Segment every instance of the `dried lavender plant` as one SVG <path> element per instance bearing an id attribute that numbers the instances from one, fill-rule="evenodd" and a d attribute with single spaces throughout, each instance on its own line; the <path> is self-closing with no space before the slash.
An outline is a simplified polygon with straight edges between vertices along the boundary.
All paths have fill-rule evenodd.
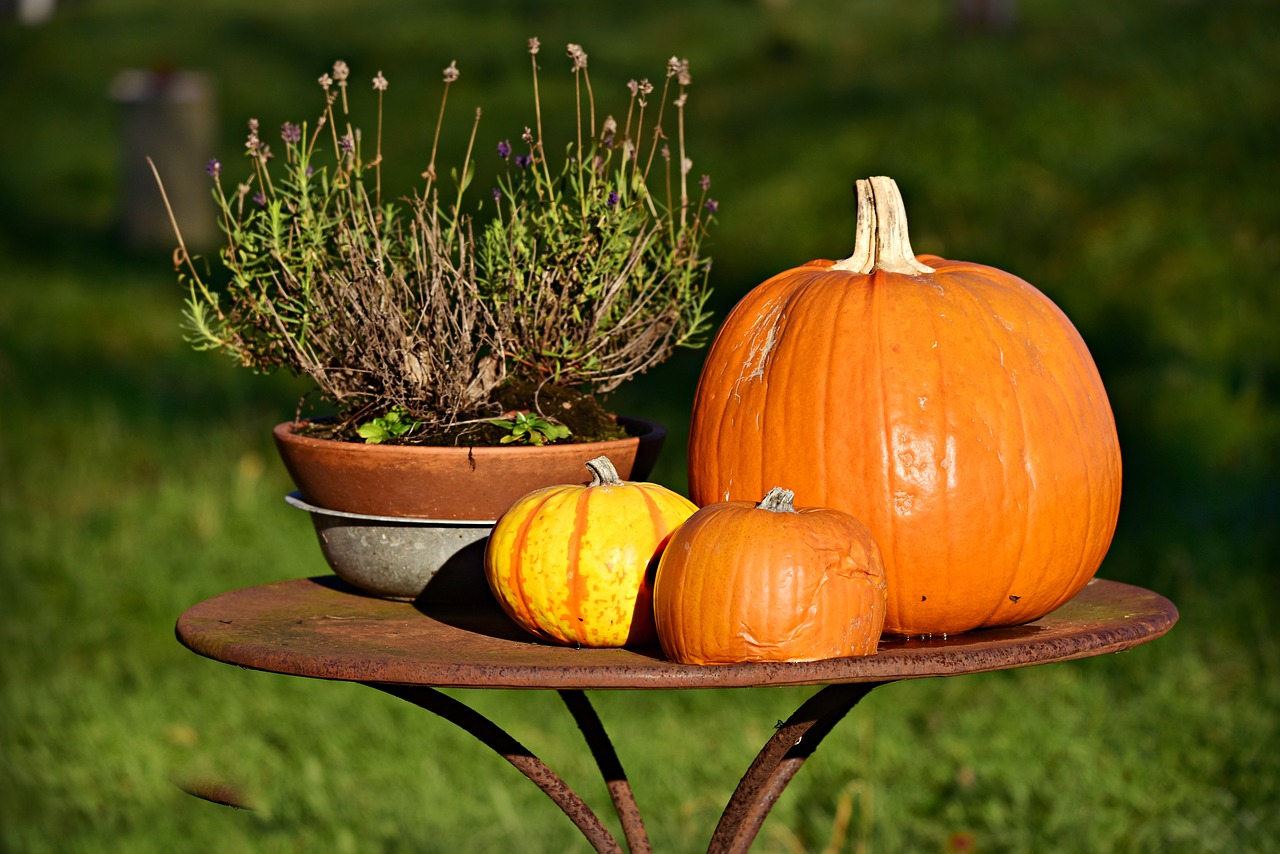
<path id="1" fill-rule="evenodd" d="M 175 264 L 187 288 L 186 325 L 192 346 L 226 352 L 257 372 L 284 368 L 307 376 L 338 411 L 338 432 L 346 435 L 394 412 L 398 423 L 433 434 L 458 425 L 485 423 L 507 408 L 496 401 L 503 383 L 518 378 L 536 390 L 527 408 L 537 409 L 536 391 L 548 384 L 602 394 L 669 356 L 676 346 L 696 346 L 708 327 L 706 279 L 709 263 L 698 250 L 717 205 L 705 195 L 692 205 L 687 194 L 683 119 L 688 81 L 687 63 L 671 60 L 663 99 L 676 79 L 680 197 L 657 200 L 647 189 L 650 170 L 662 140 L 661 107 L 652 128 L 643 125 L 651 85 L 632 82 L 627 124 L 620 130 L 611 116 L 598 127 L 585 50 L 570 45 L 578 133 L 561 167 L 553 171 L 545 154 L 536 60 L 538 41 L 533 38 L 535 132 L 525 129 L 526 154 L 513 155 L 509 141 L 498 146 L 509 167 L 499 181 L 491 211 L 464 213 L 464 198 L 475 174 L 473 151 L 481 113 L 477 109 L 467 151 L 447 201 L 442 200 L 436 162 L 450 88 L 460 76 L 455 62 L 443 71 L 444 87 L 423 188 L 399 204 L 382 202 L 382 109 L 389 83 L 380 71 L 372 80 L 379 101 L 373 155 L 366 160 L 361 131 L 350 122 L 350 69 L 341 61 L 319 79 L 324 105 L 314 125 L 283 123 L 284 163 L 280 165 L 252 119 L 245 147 L 251 175 L 228 194 L 218 160 L 208 163 L 226 242 L 220 254 L 227 280 L 219 286 L 207 282 L 185 248 L 177 222 Z"/>

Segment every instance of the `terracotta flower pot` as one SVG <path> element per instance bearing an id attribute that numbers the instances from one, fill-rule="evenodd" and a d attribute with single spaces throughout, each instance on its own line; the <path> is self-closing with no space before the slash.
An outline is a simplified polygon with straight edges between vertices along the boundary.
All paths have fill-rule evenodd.
<path id="1" fill-rule="evenodd" d="M 606 454 L 625 480 L 643 480 L 649 475 L 666 436 L 666 428 L 649 420 L 619 417 L 619 422 L 633 435 L 619 440 L 542 446 L 442 447 L 365 444 L 318 439 L 295 434 L 292 421 L 276 425 L 273 436 L 284 464 L 304 500 L 315 507 L 355 514 L 440 520 L 496 520 L 517 499 L 535 489 L 554 484 L 585 483 L 591 479 L 585 462 Z"/>

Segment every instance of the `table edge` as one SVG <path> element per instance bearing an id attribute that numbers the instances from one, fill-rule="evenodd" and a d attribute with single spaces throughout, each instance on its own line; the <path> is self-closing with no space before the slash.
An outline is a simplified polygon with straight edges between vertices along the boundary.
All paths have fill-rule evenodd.
<path id="1" fill-rule="evenodd" d="M 1065 644 L 1060 637 L 1038 640 L 1032 636 L 987 649 L 973 633 L 955 636 L 953 649 L 936 642 L 918 656 L 900 649 L 866 657 L 808 662 L 767 662 L 700 666 L 669 663 L 663 667 L 594 664 L 590 667 L 546 664 L 497 666 L 460 662 L 392 663 L 354 677 L 337 665 L 275 647 L 270 651 L 271 666 L 262 666 L 262 645 L 209 639 L 192 626 L 194 606 L 178 618 L 174 631 L 180 643 L 200 655 L 253 670 L 337 681 L 458 688 L 617 690 L 784 687 L 863 682 L 884 682 L 997 671 L 1095 657 L 1124 651 L 1164 636 L 1180 617 L 1174 604 L 1159 594 L 1134 585 L 1098 579 L 1103 585 L 1119 587 L 1148 601 L 1148 612 L 1128 623 L 1096 632 L 1085 644 Z"/>

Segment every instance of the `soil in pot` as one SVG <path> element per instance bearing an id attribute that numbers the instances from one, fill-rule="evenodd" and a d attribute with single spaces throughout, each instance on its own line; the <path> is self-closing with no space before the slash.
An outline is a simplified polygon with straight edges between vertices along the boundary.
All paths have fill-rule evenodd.
<path id="1" fill-rule="evenodd" d="M 581 443 L 625 439 L 629 432 L 596 398 L 577 389 L 535 384 L 526 380 L 516 379 L 506 382 L 495 394 L 495 401 L 503 410 L 493 415 L 494 419 L 502 417 L 503 412 L 535 412 L 564 425 L 570 430 L 570 437 L 564 443 Z M 486 447 L 499 445 L 511 432 L 484 419 L 469 419 L 467 423 L 444 429 L 414 433 L 402 438 L 386 440 L 385 444 Z M 345 419 L 316 419 L 300 422 L 299 433 L 316 438 L 363 443 L 355 428 L 365 419 L 358 414 Z"/>

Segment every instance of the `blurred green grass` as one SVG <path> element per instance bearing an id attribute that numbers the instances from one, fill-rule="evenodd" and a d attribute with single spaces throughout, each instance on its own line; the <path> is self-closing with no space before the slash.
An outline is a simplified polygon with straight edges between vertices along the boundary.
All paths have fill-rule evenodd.
<path id="1" fill-rule="evenodd" d="M 395 1 L 160 4 L 155 0 L 66 3 L 43 28 L 0 23 L 0 231 L 0 669 L 0 848 L 16 851 L 584 850 L 571 824 L 502 761 L 424 712 L 365 689 L 241 671 L 191 656 L 172 639 L 172 621 L 189 604 L 233 587 L 324 571 L 309 527 L 279 500 L 290 487 L 271 450 L 268 427 L 293 413 L 299 386 L 285 377 L 259 378 L 183 346 L 167 254 L 121 248 L 119 114 L 105 92 L 117 70 L 166 64 L 208 70 L 218 82 L 223 163 L 234 163 L 249 115 L 269 126 L 310 116 L 315 76 L 341 56 L 363 77 L 383 68 L 400 103 L 390 179 L 408 187 L 425 154 L 439 70 L 458 59 L 457 116 L 484 102 L 483 140 L 514 136 L 527 120 L 524 39 L 540 36 L 548 75 L 567 41 L 585 45 L 596 85 L 659 72 L 670 53 L 692 62 L 692 154 L 721 203 L 712 279 L 721 311 L 763 278 L 808 259 L 848 253 L 854 178 L 889 173 L 904 187 L 916 249 L 993 264 L 1029 279 L 1067 310 L 1095 354 L 1115 408 L 1127 470 L 1120 529 L 1102 576 L 1152 586 L 1178 603 L 1184 619 L 1166 639 L 1118 657 L 998 674 L 880 688 L 840 725 L 778 803 L 756 850 L 830 850 L 945 851 L 954 834 L 971 834 L 979 851 L 1264 851 L 1280 833 L 1277 535 L 1280 336 L 1276 336 L 1280 153 L 1280 57 L 1271 49 L 1280 9 L 1260 0 L 1164 2 L 1100 8 L 1053 0 L 1025 0 L 1014 32 L 965 35 L 952 26 L 946 2 L 661 2 L 609 14 L 582 0 L 548 6 L 487 0 L 460 7 Z M 697 850 L 755 750 L 808 691 L 600 693 L 593 696 L 627 766 L 659 850 Z M 459 695 L 505 724 L 607 814 L 609 802 L 556 698 L 536 693 L 474 692 Z M 683 488 L 683 430 L 702 354 L 681 355 L 614 396 L 615 406 L 666 420 L 674 437 L 655 479 Z M 259 809 L 243 813 L 195 800 L 177 789 L 193 782 L 229 783 Z"/>

